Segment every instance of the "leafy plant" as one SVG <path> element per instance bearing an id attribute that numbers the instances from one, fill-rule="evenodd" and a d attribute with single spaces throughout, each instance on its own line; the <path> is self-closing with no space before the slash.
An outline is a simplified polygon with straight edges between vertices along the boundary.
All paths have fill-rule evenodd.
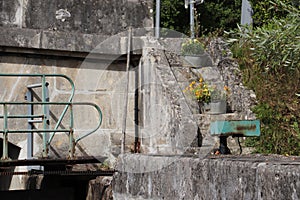
<path id="1" fill-rule="evenodd" d="M 228 31 L 237 27 L 238 26 L 236 25 L 240 23 L 241 11 L 241 5 L 242 1 L 240 0 L 205 0 L 205 2 L 197 7 L 197 10 L 199 14 L 198 16 L 201 27 L 200 31 L 199 32 L 200 35 L 205 35 L 209 33 L 216 32 L 220 33 L 218 34 L 223 36 L 224 30 Z"/>
<path id="2" fill-rule="evenodd" d="M 196 32 L 196 38 L 206 34 L 214 32 L 218 32 L 218 34 L 222 35 L 224 30 L 229 30 L 235 28 L 240 21 L 241 11 L 241 0 L 228 0 L 224 1 L 220 0 L 205 0 L 204 4 L 195 5 L 196 12 L 195 17 L 195 24 L 197 25 Z M 189 9 L 185 9 L 183 0 L 161 0 L 161 13 L 160 17 L 161 21 L 161 27 L 173 30 L 189 35 L 190 33 L 190 16 Z"/>
<path id="3" fill-rule="evenodd" d="M 289 12 L 286 11 L 285 7 L 288 6 L 292 6 L 296 7 L 300 5 L 298 0 L 282 0 L 279 2 L 275 0 L 276 1 L 264 0 L 250 0 L 250 3 L 253 10 L 253 14 L 252 19 L 253 17 L 254 26 L 258 27 L 268 23 L 273 20 L 275 19 L 279 19 L 286 18 Z"/>
<path id="4" fill-rule="evenodd" d="M 217 88 L 216 86 L 212 86 L 214 87 L 211 90 L 211 101 L 226 100 L 228 96 L 230 93 L 229 87 L 228 86 L 224 86 L 222 90 L 222 88 Z"/>
<path id="5" fill-rule="evenodd" d="M 300 90 L 300 15 L 300 9 L 276 0 L 270 4 L 270 9 L 281 9 L 277 12 L 286 12 L 285 18 L 275 18 L 266 22 L 260 27 L 239 27 L 238 30 L 230 32 L 232 38 L 227 41 L 231 44 L 233 55 L 239 61 L 240 67 L 243 73 L 244 82 L 247 86 L 255 91 L 258 102 L 258 104 L 253 111 L 261 122 L 261 137 L 254 139 L 247 139 L 247 143 L 256 147 L 256 152 L 295 155 L 300 155 L 300 136 L 299 131 L 300 111 L 300 98 L 296 95 Z"/>
<path id="6" fill-rule="evenodd" d="M 181 53 L 183 55 L 196 55 L 203 54 L 204 52 L 204 46 L 198 41 L 200 40 L 194 39 L 190 39 L 188 40 L 182 44 Z"/>

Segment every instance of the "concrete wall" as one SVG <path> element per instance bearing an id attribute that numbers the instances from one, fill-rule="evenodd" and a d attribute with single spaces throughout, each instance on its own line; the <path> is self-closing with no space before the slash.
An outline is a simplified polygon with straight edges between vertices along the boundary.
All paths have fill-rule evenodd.
<path id="1" fill-rule="evenodd" d="M 121 133 L 125 96 L 125 70 L 126 63 L 107 65 L 102 62 L 88 62 L 77 59 L 53 59 L 45 57 L 33 58 L 14 56 L 1 56 L 0 69 L 2 73 L 22 73 L 26 74 L 30 73 L 35 74 L 41 73 L 50 74 L 64 74 L 70 77 L 75 82 L 75 94 L 73 102 L 91 102 L 96 104 L 101 108 L 103 115 L 103 122 L 100 129 L 91 135 L 80 141 L 76 147 L 75 156 L 101 156 L 108 157 L 110 164 L 114 162 L 115 158 L 120 152 L 119 145 L 121 142 Z M 28 78 L 24 77 L 6 78 L 1 77 L 0 83 L 2 87 L 0 91 L 0 101 L 14 101 L 25 102 L 24 96 L 27 90 L 27 85 L 41 82 L 40 78 Z M 92 107 L 84 106 L 74 106 L 74 117 L 75 139 L 86 133 L 96 126 L 99 119 L 97 113 Z M 50 102 L 67 102 L 70 95 L 71 88 L 69 83 L 65 80 L 61 78 L 46 78 L 49 83 Z M 57 133 L 52 141 L 49 152 L 50 158 L 67 158 L 68 154 L 68 136 L 64 133 Z M 128 108 L 127 133 L 133 132 L 134 122 L 133 123 L 134 109 L 135 67 L 130 72 L 130 82 L 128 98 Z M 27 134 L 21 133 L 14 134 L 9 134 L 9 141 L 22 148 L 18 159 L 27 159 Z M 50 128 L 54 127 L 63 110 L 63 106 L 50 106 Z M 34 133 L 34 156 L 37 158 L 42 156 L 42 141 L 41 134 Z M 18 120 L 10 119 L 8 125 L 10 130 L 23 129 L 27 129 L 27 119 Z M 7 109 L 10 114 L 27 114 L 27 106 L 12 106 Z M 64 127 L 68 129 L 70 125 L 69 119 L 70 119 L 68 111 L 60 129 Z M 41 98 L 41 89 L 34 89 L 37 98 Z M 35 114 L 41 114 L 41 107 L 35 106 Z M 128 146 L 132 144 L 133 138 L 127 137 Z M 18 167 L 18 171 L 24 171 L 27 167 Z M 3 118 L 0 121 L 0 128 L 3 128 Z M 15 177 L 15 181 L 22 181 L 19 177 Z M 0 116 L 4 113 L 1 105 Z M 35 124 L 38 128 L 42 124 Z M 15 183 L 18 187 L 13 189 L 16 189 L 21 186 Z"/>
<path id="2" fill-rule="evenodd" d="M 25 47 L 43 49 L 78 51 L 90 51 L 94 48 L 101 42 L 108 37 L 127 30 L 130 26 L 136 28 L 153 27 L 152 16 L 152 1 L 108 0 L 87 0 L 83 1 L 79 0 L 46 0 L 42 1 L 30 0 L 12 0 L 8 1 L 2 0 L 0 4 L 0 32 L 2 36 L 0 39 L 0 45 L 12 47 Z"/>
<path id="3" fill-rule="evenodd" d="M 103 122 L 100 130 L 96 133 L 79 143 L 89 146 L 88 154 L 95 155 L 99 155 L 110 150 L 110 135 L 121 131 L 123 103 L 125 98 L 124 94 L 125 80 L 124 69 L 126 64 L 122 64 L 106 65 L 102 63 L 86 62 L 79 60 L 47 59 L 49 58 L 28 58 L 13 56 L 2 57 L 0 65 L 1 72 L 10 73 L 30 73 L 35 74 L 39 73 L 52 74 L 65 74 L 74 80 L 76 92 L 73 102 L 91 102 L 95 103 L 101 107 L 103 114 Z M 1 85 L 5 88 L 0 91 L 1 101 L 24 101 L 27 85 L 42 82 L 37 78 L 23 78 L 19 77 L 13 78 L 5 78 L 1 77 Z M 75 127 L 77 136 L 88 130 L 96 126 L 97 114 L 94 110 L 87 107 L 74 107 L 75 121 Z M 61 78 L 48 78 L 49 85 L 50 101 L 56 102 L 68 100 L 71 88 L 68 82 Z M 63 108 L 61 105 L 56 107 L 50 107 L 52 114 L 49 125 L 53 128 L 56 123 L 55 118 L 59 118 Z M 10 136 L 9 140 L 21 146 L 25 146 L 25 134 L 15 134 Z M 9 124 L 9 129 L 22 129 L 27 128 L 26 120 L 17 121 L 12 119 Z M 21 107 L 13 106 L 9 108 L 10 114 L 27 114 L 27 106 Z M 133 116 L 133 103 L 134 94 L 131 90 L 129 94 L 129 111 L 128 116 Z M 130 72 L 131 88 L 134 88 L 134 80 L 135 72 Z M 63 126 L 69 127 L 69 116 L 63 122 Z M 133 122 L 129 119 L 127 126 L 128 130 L 132 129 Z M 58 147 L 64 143 L 55 140 L 54 143 Z M 35 89 L 36 94 L 41 98 L 41 90 Z M 41 110 L 38 106 L 36 112 Z M 67 147 L 61 146 L 62 150 Z M 36 140 L 40 142 L 37 135 Z M 37 127 L 42 126 L 37 123 Z M 103 135 L 100 139 L 98 135 Z M 92 144 L 88 145 L 90 141 Z"/>
<path id="4" fill-rule="evenodd" d="M 144 27 L 152 27 L 152 1 L 117 1 L 108 0 L 66 1 L 4 0 L 0 4 L 0 50 L 1 54 L 0 61 L 0 73 L 12 73 L 35 74 L 39 73 L 52 74 L 64 74 L 70 77 L 75 83 L 75 102 L 90 102 L 95 103 L 101 107 L 103 114 L 103 122 L 100 130 L 79 142 L 76 148 L 76 156 L 106 156 L 112 164 L 120 151 L 119 147 L 125 98 L 125 77 L 126 57 L 121 55 L 127 53 L 127 32 L 128 27 L 141 28 L 144 34 Z M 42 82 L 37 78 L 6 78 L 0 77 L 0 101 L 25 101 L 24 97 L 27 90 L 27 85 Z M 97 118 L 95 110 L 85 107 L 78 107 L 74 109 L 75 119 L 75 137 L 79 137 L 95 126 Z M 141 51 L 134 53 L 130 72 L 127 131 L 132 132 L 134 125 L 134 111 L 135 85 L 137 65 Z M 60 78 L 48 78 L 49 85 L 50 101 L 66 101 L 70 95 L 70 86 L 68 82 Z M 51 158 L 66 158 L 68 150 L 68 137 L 64 132 L 55 136 L 51 144 L 49 154 Z M 9 141 L 21 147 L 19 159 L 27 159 L 27 134 L 9 134 Z M 42 145 L 41 135 L 35 134 L 34 141 L 34 157 L 41 157 Z M 51 107 L 50 127 L 54 126 L 62 111 L 62 107 Z M 16 129 L 27 128 L 27 120 L 9 120 L 9 129 Z M 21 176 L 15 176 L 11 185 L 11 189 L 22 189 L 25 184 Z M 9 114 L 27 114 L 27 108 L 23 106 L 13 106 L 9 108 Z M 138 51 L 144 43 L 139 39 L 133 41 L 133 45 Z M 65 118 L 61 127 L 69 128 L 69 117 Z M 41 98 L 41 89 L 35 89 L 37 97 Z M 25 171 L 27 167 L 18 167 L 16 171 Z M 128 137 L 128 147 L 132 144 L 133 139 Z M 38 113 L 42 108 L 38 106 L 34 112 Z M 0 128 L 3 128 L 3 120 L 0 118 Z M 140 35 L 139 31 L 135 30 L 135 35 Z M 0 114 L 4 114 L 1 106 Z M 37 128 L 42 125 L 36 124 Z"/>
<path id="5" fill-rule="evenodd" d="M 113 185 L 113 192 L 114 198 L 119 200 L 148 199 L 158 200 L 162 199 L 169 200 L 176 199 L 181 200 L 185 199 L 202 200 L 210 199 L 213 200 L 222 199 L 239 200 L 268 199 L 295 200 L 300 198 L 300 177 L 299 158 L 273 156 L 275 155 L 266 156 L 258 155 L 234 157 L 229 156 L 225 157 L 214 157 L 203 159 L 187 157 L 158 157 L 134 155 L 123 155 L 120 159 L 117 169 L 120 171 L 114 176 Z M 146 166 L 153 166 L 153 172 L 141 171 Z M 157 169 L 158 163 L 166 163 L 167 160 L 169 164 Z"/>
<path id="6" fill-rule="evenodd" d="M 134 28 L 150 26 L 152 25 L 151 18 L 149 11 L 152 7 L 152 1 L 104 0 L 87 0 L 83 1 L 79 0 L 53 0 L 49 1 L 23 0 L 13 0 L 9 1 L 2 1 L 0 11 L 0 25 L 4 27 L 14 27 L 30 29 L 52 30 L 56 31 L 88 33 L 103 35 L 113 35 L 128 29 L 129 25 Z"/>
<path id="7" fill-rule="evenodd" d="M 161 50 L 150 48 L 144 48 L 142 61 L 143 65 L 141 72 L 143 74 L 141 78 L 141 97 L 142 101 L 141 126 L 141 131 L 140 136 L 143 153 L 166 154 L 182 154 L 191 144 L 197 136 L 197 129 L 198 129 L 196 121 L 193 117 L 192 113 L 188 106 L 181 89 L 171 68 L 168 60 L 164 52 Z"/>

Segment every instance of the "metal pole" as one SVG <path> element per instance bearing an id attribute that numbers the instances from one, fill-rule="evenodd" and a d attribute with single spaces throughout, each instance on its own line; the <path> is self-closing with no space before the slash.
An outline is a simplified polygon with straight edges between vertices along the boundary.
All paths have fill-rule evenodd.
<path id="1" fill-rule="evenodd" d="M 27 159 L 32 159 L 33 155 L 33 133 L 28 133 L 27 136 Z M 28 89 L 28 90 L 26 94 L 26 98 L 27 102 L 33 102 L 33 97 L 31 89 Z M 32 104 L 28 104 L 28 112 L 27 110 L 28 115 L 32 116 L 34 114 L 33 110 L 33 106 Z M 33 123 L 30 121 L 35 119 L 31 117 L 28 120 L 28 128 L 29 130 L 33 130 Z"/>
<path id="2" fill-rule="evenodd" d="M 190 0 L 189 5 L 190 3 L 190 27 L 191 35 L 191 39 L 194 39 L 195 38 L 194 23 L 194 0 Z"/>
<path id="3" fill-rule="evenodd" d="M 44 132 L 43 135 L 43 157 L 48 157 L 48 133 Z M 47 105 L 45 104 L 42 105 L 43 111 L 43 129 L 46 130 L 48 128 L 47 123 L 48 118 L 47 117 L 47 113 L 48 113 L 47 109 Z M 46 86 L 46 79 L 44 75 L 42 77 L 42 102 L 45 103 L 47 98 L 46 95 L 47 95 Z"/>
<path id="4" fill-rule="evenodd" d="M 3 140 L 3 154 L 1 159 L 4 160 L 8 159 L 8 134 L 7 130 L 8 128 L 8 124 L 7 119 L 8 121 L 8 117 L 7 114 L 8 116 L 7 106 L 5 103 L 3 106 L 4 112 L 3 110 L 4 114 L 4 125 L 3 129 L 4 127 Z"/>
<path id="5" fill-rule="evenodd" d="M 155 30 L 155 37 L 158 39 L 160 36 L 160 0 L 156 0 L 156 15 Z"/>
<path id="6" fill-rule="evenodd" d="M 73 107 L 74 106 L 70 105 L 70 125 L 69 140 L 69 157 L 70 159 L 74 158 L 75 148 L 74 132 L 73 127 L 74 129 L 74 123 L 73 118 L 74 116 L 73 111 Z"/>

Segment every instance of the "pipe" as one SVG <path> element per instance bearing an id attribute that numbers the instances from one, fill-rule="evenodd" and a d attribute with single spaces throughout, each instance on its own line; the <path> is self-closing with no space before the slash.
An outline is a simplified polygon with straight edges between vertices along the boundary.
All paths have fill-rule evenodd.
<path id="1" fill-rule="evenodd" d="M 43 152 L 42 156 L 45 158 L 46 157 L 48 157 L 48 145 L 47 141 L 48 137 L 48 133 L 44 132 L 43 133 L 43 137 L 42 135 L 43 141 Z M 47 124 L 47 120 L 49 120 L 47 114 L 47 112 L 48 106 L 44 104 L 42 105 L 43 111 L 43 129 L 45 130 L 49 128 Z M 46 102 L 47 97 L 46 84 L 46 78 L 43 74 L 42 79 L 42 103 Z"/>
<path id="2" fill-rule="evenodd" d="M 156 15 L 155 30 L 155 37 L 158 39 L 160 36 L 160 0 L 156 0 Z"/>
<path id="3" fill-rule="evenodd" d="M 7 133 L 8 127 L 8 120 L 7 115 L 8 117 L 8 111 L 7 106 L 5 103 L 3 106 L 4 119 L 3 122 L 4 120 L 3 131 L 4 129 L 3 136 L 3 152 L 2 152 L 3 154 L 1 160 L 7 160 L 8 158 L 8 131 Z"/>
<path id="4" fill-rule="evenodd" d="M 121 152 L 122 154 L 125 153 L 125 149 L 126 131 L 126 127 L 128 104 L 128 100 L 129 82 L 129 73 L 130 63 L 130 59 L 131 43 L 132 31 L 131 26 L 128 31 L 128 37 L 127 52 L 127 56 L 126 73 L 126 77 L 125 94 L 125 98 L 123 114 L 122 130 L 123 138 L 122 136 L 121 148 Z"/>
<path id="5" fill-rule="evenodd" d="M 191 39 L 194 39 L 195 38 L 194 23 L 194 1 L 192 0 L 190 0 L 190 27 L 191 35 Z"/>

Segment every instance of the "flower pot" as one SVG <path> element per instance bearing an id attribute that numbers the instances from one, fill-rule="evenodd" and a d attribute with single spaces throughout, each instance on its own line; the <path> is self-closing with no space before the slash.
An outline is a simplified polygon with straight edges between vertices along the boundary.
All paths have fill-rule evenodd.
<path id="1" fill-rule="evenodd" d="M 184 55 L 184 59 L 190 64 L 195 67 L 201 67 L 202 62 L 202 58 L 199 56 L 186 55 L 185 57 Z"/>
<path id="2" fill-rule="evenodd" d="M 201 106 L 200 104 L 201 113 L 206 114 L 222 114 L 226 113 L 226 100 L 216 100 L 218 101 L 214 101 L 209 103 L 203 103 Z"/>
<path id="3" fill-rule="evenodd" d="M 203 67 L 212 66 L 212 64 L 211 60 L 209 56 L 205 54 L 201 54 L 203 55 L 185 55 L 184 58 L 186 61 L 194 67 Z"/>

